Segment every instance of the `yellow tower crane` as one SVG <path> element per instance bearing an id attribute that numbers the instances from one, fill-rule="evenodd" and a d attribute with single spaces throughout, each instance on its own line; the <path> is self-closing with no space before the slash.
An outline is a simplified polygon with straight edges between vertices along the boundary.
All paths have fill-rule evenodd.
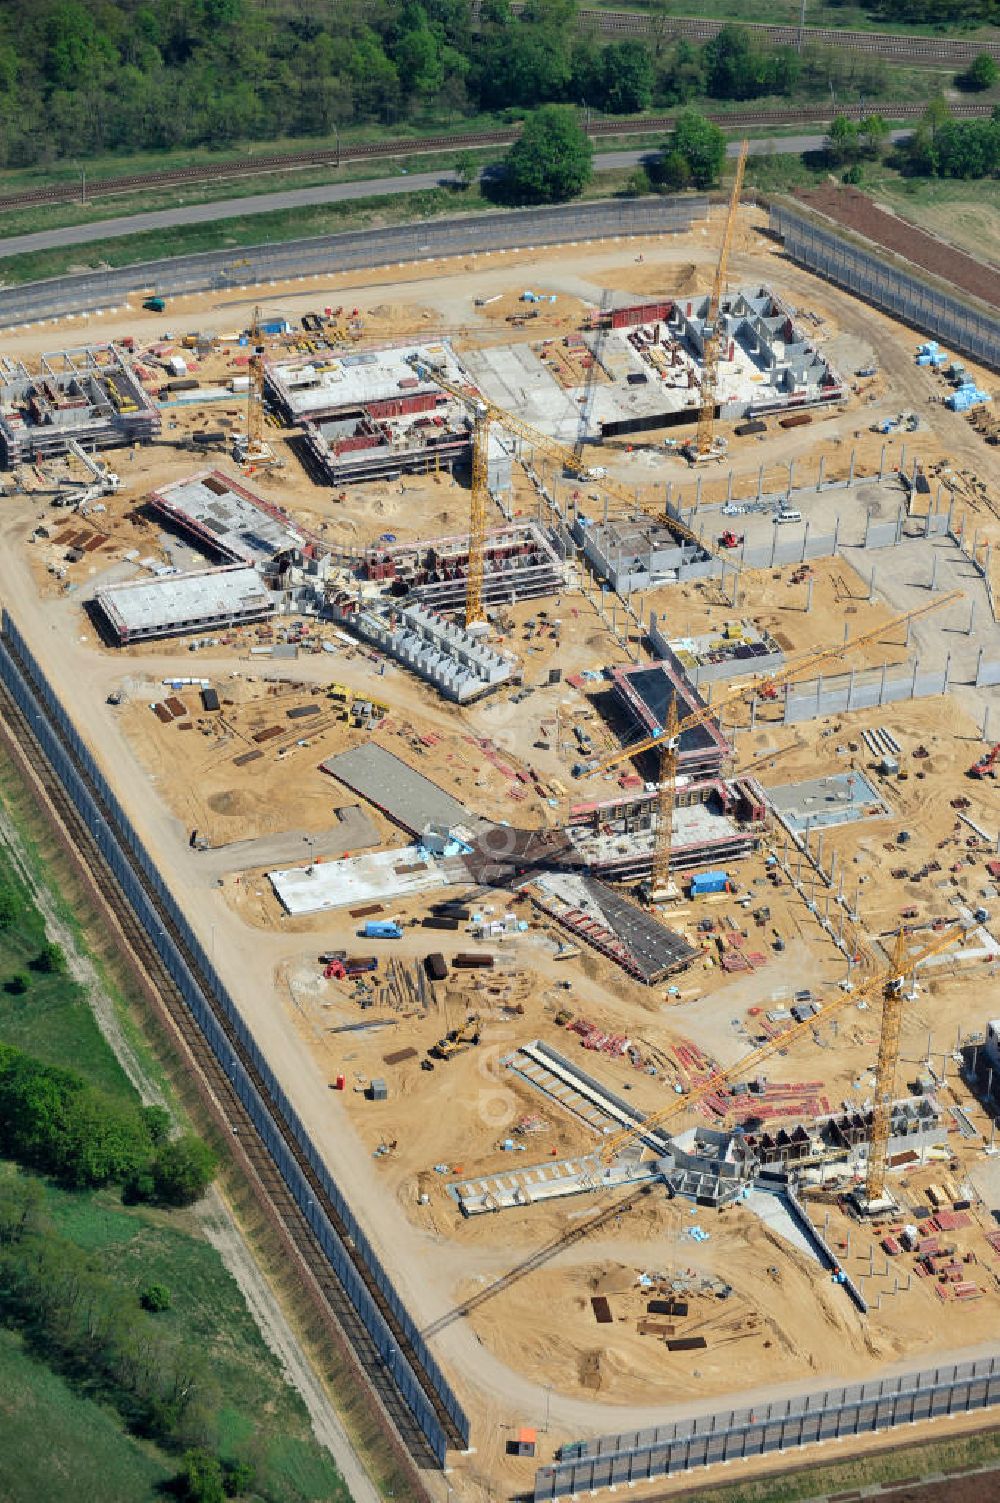
<path id="1" fill-rule="evenodd" d="M 700 410 L 696 442 L 687 454 L 694 462 L 705 461 L 715 453 L 713 441 L 717 392 L 717 382 L 721 348 L 721 333 L 719 325 L 720 302 L 724 290 L 730 252 L 734 234 L 749 146 L 748 140 L 744 139 L 740 146 L 720 253 L 703 326 L 703 360 Z"/>
<path id="2" fill-rule="evenodd" d="M 750 1052 L 734 1065 L 718 1071 L 662 1109 L 647 1116 L 644 1121 L 605 1137 L 600 1147 L 599 1158 L 607 1163 L 636 1138 L 643 1138 L 741 1076 L 753 1070 L 775 1053 L 783 1050 L 848 1004 L 882 992 L 885 1000 L 876 1081 L 876 1107 L 871 1132 L 866 1200 L 873 1204 L 872 1188 L 876 1186 L 879 1197 L 883 1193 L 886 1155 L 897 1066 L 899 1028 L 905 979 L 923 962 L 942 951 L 965 933 L 959 924 L 936 934 L 933 941 L 915 954 L 908 953 L 905 933 L 899 932 L 890 965 L 851 991 L 841 991 L 809 1018 L 790 1027 Z M 887 1032 L 886 1009 L 891 1015 Z"/>
<path id="3" fill-rule="evenodd" d="M 630 513 L 634 513 L 637 506 L 635 494 L 622 484 L 608 477 L 603 469 L 591 467 L 572 449 L 481 395 L 447 376 L 438 366 L 414 356 L 409 361 L 421 378 L 432 380 L 445 391 L 471 409 L 474 422 L 494 423 L 529 446 L 535 451 L 556 462 L 568 473 L 594 484 L 602 491 L 624 504 Z M 667 525 L 677 536 L 697 545 L 709 554 L 718 554 L 718 549 L 674 517 L 664 519 Z M 484 503 L 483 511 L 484 521 L 486 508 Z"/>
<path id="4" fill-rule="evenodd" d="M 468 630 L 486 621 L 483 599 L 488 502 L 488 455 L 490 420 L 486 407 L 476 403 L 473 413 L 473 435 L 470 522 L 466 594 L 465 624 Z"/>
<path id="5" fill-rule="evenodd" d="M 841 659 L 844 655 L 881 637 L 887 632 L 908 624 L 960 599 L 963 592 L 954 591 L 833 647 L 827 648 L 791 663 L 774 673 L 761 676 L 724 696 L 713 705 L 704 705 L 686 717 L 680 718 L 675 697 L 671 697 L 664 726 L 635 742 L 581 767 L 580 775 L 603 772 L 648 751 L 658 749 L 660 757 L 657 813 L 654 840 L 650 894 L 652 900 L 669 895 L 673 816 L 679 742 L 684 734 L 711 720 L 720 718 L 729 708 L 758 697 L 773 698 L 780 687 L 834 659 Z"/>

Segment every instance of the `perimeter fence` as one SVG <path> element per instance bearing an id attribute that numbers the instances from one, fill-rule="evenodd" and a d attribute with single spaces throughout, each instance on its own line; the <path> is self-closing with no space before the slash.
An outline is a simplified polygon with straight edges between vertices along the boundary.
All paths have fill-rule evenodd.
<path id="1" fill-rule="evenodd" d="M 122 268 L 61 277 L 0 289 L 0 328 L 84 312 L 105 310 L 124 304 L 131 294 L 169 296 L 243 288 L 253 285 L 463 255 L 550 246 L 604 238 L 682 232 L 709 212 L 706 196 L 666 197 L 594 202 L 428 220 L 376 230 L 365 230 L 149 261 Z"/>
<path id="2" fill-rule="evenodd" d="M 533 1494 L 534 1503 L 540 1503 L 679 1474 L 714 1464 L 781 1452 L 823 1441 L 845 1440 L 937 1418 L 983 1409 L 1000 1402 L 1000 1358 L 987 1358 L 976 1361 L 950 1364 L 865 1383 L 824 1390 L 751 1408 L 714 1412 L 656 1428 L 607 1436 L 571 1447 L 574 1455 L 554 1464 L 537 1470 Z"/>
<path id="3" fill-rule="evenodd" d="M 785 207 L 771 205 L 768 226 L 782 238 L 787 256 L 911 325 L 919 331 L 944 341 L 948 346 L 994 369 L 1000 369 L 1000 319 L 959 299 L 894 265 L 887 257 L 879 256 L 876 247 L 865 249 Z"/>
<path id="4" fill-rule="evenodd" d="M 440 1464 L 444 1465 L 449 1438 L 413 1366 L 381 1312 L 339 1234 L 326 1215 L 288 1141 L 290 1133 L 349 1237 L 355 1256 L 364 1262 L 423 1374 L 448 1415 L 463 1446 L 469 1443 L 469 1421 L 354 1215 L 252 1035 L 236 1005 L 105 778 L 6 609 L 0 627 L 0 678 L 29 722 L 53 770 L 77 808 L 237 1094 L 375 1346 L 387 1370 Z M 263 1085 L 262 1095 L 219 1021 L 217 1010 L 221 1011 Z M 176 928 L 199 974 L 196 978 L 162 917 Z"/>

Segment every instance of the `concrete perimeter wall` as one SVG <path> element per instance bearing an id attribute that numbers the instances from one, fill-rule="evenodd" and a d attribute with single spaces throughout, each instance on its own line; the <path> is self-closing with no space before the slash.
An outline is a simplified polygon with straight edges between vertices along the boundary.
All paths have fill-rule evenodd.
<path id="1" fill-rule="evenodd" d="M 921 333 L 933 335 L 954 349 L 994 369 L 1000 370 L 1000 318 L 978 309 L 901 270 L 873 244 L 869 252 L 863 248 L 783 206 L 772 206 L 768 226 L 782 238 L 787 256 L 911 325 Z"/>
<path id="2" fill-rule="evenodd" d="M 105 272 L 94 272 L 30 283 L 0 291 L 0 328 L 86 311 L 108 309 L 124 304 L 131 294 L 179 295 L 471 253 L 487 253 L 611 237 L 687 231 L 692 221 L 707 216 L 708 198 L 693 196 L 597 202 L 440 219 L 379 230 L 369 230 L 164 259 Z M 234 258 L 247 263 L 233 268 Z"/>
<path id="3" fill-rule="evenodd" d="M 825 1441 L 846 1440 L 950 1415 L 985 1409 L 1000 1402 L 1000 1358 L 985 1358 L 975 1362 L 949 1363 L 889 1378 L 812 1393 L 747 1409 L 709 1413 L 651 1430 L 608 1436 L 586 1443 L 579 1457 L 541 1468 L 536 1472 L 533 1503 L 588 1494 L 597 1490 L 631 1484 L 715 1464 L 776 1453 Z"/>

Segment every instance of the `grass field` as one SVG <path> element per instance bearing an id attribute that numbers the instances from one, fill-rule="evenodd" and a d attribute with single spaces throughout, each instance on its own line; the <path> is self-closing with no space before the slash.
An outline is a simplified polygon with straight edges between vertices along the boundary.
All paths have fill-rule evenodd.
<path id="1" fill-rule="evenodd" d="M 175 1470 L 168 1461 L 123 1431 L 119 1418 L 74 1392 L 67 1382 L 28 1354 L 19 1335 L 0 1328 L 0 1497 L 7 1503 L 73 1498 L 78 1503 L 154 1503 L 163 1496 L 160 1487 Z"/>
<path id="2" fill-rule="evenodd" d="M 886 202 L 895 212 L 982 260 L 1000 264 L 1000 182 L 991 179 L 972 182 L 931 179 L 907 179 L 888 176 L 879 182 L 876 196 Z"/>
<path id="3" fill-rule="evenodd" d="M 45 1210 L 54 1235 L 87 1252 L 123 1293 L 157 1282 L 171 1289 L 171 1308 L 154 1317 L 162 1331 L 200 1352 L 211 1397 L 213 1444 L 221 1456 L 249 1455 L 258 1468 L 257 1494 L 273 1503 L 347 1503 L 348 1495 L 329 1455 L 314 1442 L 304 1405 L 284 1380 L 279 1362 L 267 1348 L 236 1284 L 202 1231 L 198 1210 L 165 1212 L 149 1206 L 124 1206 L 116 1190 L 76 1193 L 45 1183 Z M 0 1500 L 4 1503 L 37 1503 L 41 1499 L 112 1500 L 133 1503 L 158 1496 L 157 1486 L 177 1470 L 177 1457 L 126 1432 L 116 1412 L 89 1396 L 86 1377 L 69 1380 L 40 1362 L 18 1333 L 0 1328 Z M 2 886 L 17 899 L 4 908 L 14 919 L 0 930 L 0 1041 L 14 1044 L 51 1063 L 71 1068 L 114 1096 L 132 1097 L 132 1087 L 97 1027 L 85 993 L 68 975 L 40 975 L 29 967 L 46 939 L 43 921 L 4 851 Z M 46 878 L 42 855 L 34 841 L 28 811 L 6 764 L 0 762 L 0 804 L 16 829 L 34 878 Z M 27 993 L 14 996 L 3 987 L 15 972 L 31 977 Z M 13 1166 L 0 1162 L 0 1175 L 16 1173 Z"/>

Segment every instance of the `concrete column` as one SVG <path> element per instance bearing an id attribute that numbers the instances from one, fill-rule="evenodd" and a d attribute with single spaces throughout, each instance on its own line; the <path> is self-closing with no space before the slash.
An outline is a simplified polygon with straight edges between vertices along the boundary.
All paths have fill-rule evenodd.
<path id="1" fill-rule="evenodd" d="M 932 514 L 929 508 L 925 516 L 924 534 L 925 538 L 931 536 L 931 528 Z"/>
<path id="2" fill-rule="evenodd" d="M 820 713 L 821 701 L 823 681 L 823 677 L 820 673 L 817 678 L 816 699 L 816 710 L 818 716 Z"/>
<path id="3" fill-rule="evenodd" d="M 668 481 L 666 489 L 666 496 L 665 500 L 666 510 L 669 511 L 672 495 L 672 483 Z"/>
<path id="4" fill-rule="evenodd" d="M 881 674 L 878 703 L 880 707 L 884 704 L 884 700 L 887 674 L 887 663 L 883 662 Z"/>
<path id="5" fill-rule="evenodd" d="M 793 487 L 794 459 L 791 459 L 788 464 L 787 494 L 790 500 Z"/>
<path id="6" fill-rule="evenodd" d="M 818 478 L 816 488 L 818 493 L 822 488 L 825 465 L 825 455 L 821 454 L 819 462 Z"/>
<path id="7" fill-rule="evenodd" d="M 910 643 L 910 635 L 912 623 L 913 622 L 908 618 L 905 624 L 904 643 L 904 647 L 909 647 Z"/>
<path id="8" fill-rule="evenodd" d="M 872 602 L 874 594 L 876 571 L 876 567 L 873 563 L 871 571 L 868 600 Z"/>
<path id="9" fill-rule="evenodd" d="M 919 657 L 914 659 L 911 682 L 911 698 L 916 698 L 916 683 L 918 675 L 919 663 Z"/>
<path id="10" fill-rule="evenodd" d="M 852 666 L 849 673 L 849 679 L 847 703 L 847 707 L 848 713 L 853 707 L 853 694 L 855 682 L 856 668 Z"/>
<path id="11" fill-rule="evenodd" d="M 822 860 L 823 836 L 823 832 L 821 828 L 818 833 L 816 854 L 814 859 L 817 866 L 821 868 Z"/>
<path id="12" fill-rule="evenodd" d="M 757 701 L 756 696 L 751 698 L 750 705 L 750 731 L 753 732 L 756 727 L 756 719 Z"/>
<path id="13" fill-rule="evenodd" d="M 807 585 L 807 597 L 805 609 L 806 613 L 810 613 L 811 611 L 813 593 L 814 579 L 810 576 Z"/>
<path id="14" fill-rule="evenodd" d="M 911 494 L 916 494 L 916 481 L 918 469 L 918 462 L 915 457 L 913 464 L 913 467 L 911 477 Z"/>
<path id="15" fill-rule="evenodd" d="M 937 575 L 939 560 L 939 554 L 935 550 L 932 561 L 932 568 L 929 589 L 933 593 L 936 589 Z"/>
<path id="16" fill-rule="evenodd" d="M 609 503 L 607 494 L 605 494 L 603 506 L 603 522 L 606 526 L 608 519 L 608 509 Z"/>
<path id="17" fill-rule="evenodd" d="M 757 489 L 757 499 L 760 500 L 762 495 L 764 468 L 763 464 L 759 467 Z"/>
<path id="18" fill-rule="evenodd" d="M 728 476 L 727 491 L 727 503 L 732 502 L 734 474 L 731 468 Z"/>
<path id="19" fill-rule="evenodd" d="M 942 690 L 943 695 L 947 693 L 949 685 L 949 681 L 951 657 L 950 651 L 946 657 L 944 672 L 944 680 Z"/>
<path id="20" fill-rule="evenodd" d="M 976 602 L 974 598 L 970 603 L 970 607 L 969 620 L 967 628 L 967 635 L 972 636 L 974 627 Z"/>
<path id="21" fill-rule="evenodd" d="M 991 558 L 992 544 L 987 541 L 985 552 L 985 556 L 983 564 L 984 577 L 988 583 L 990 576 Z"/>
<path id="22" fill-rule="evenodd" d="M 881 448 L 878 476 L 878 481 L 881 483 L 884 477 L 885 461 L 886 459 L 887 447 L 884 443 Z"/>
<path id="23" fill-rule="evenodd" d="M 954 503 L 954 493 L 949 491 L 949 499 L 947 519 L 947 532 L 950 534 L 952 530 Z"/>
<path id="24" fill-rule="evenodd" d="M 901 475 L 905 472 L 906 450 L 906 446 L 904 443 L 901 447 L 898 469 Z"/>
<path id="25" fill-rule="evenodd" d="M 777 537 L 773 533 L 772 538 L 772 546 L 771 551 L 770 566 L 773 567 L 775 559 L 776 553 Z M 776 534 L 777 529 L 773 530 Z"/>
<path id="26" fill-rule="evenodd" d="M 702 483 L 703 477 L 699 474 L 696 481 L 695 509 L 696 509 L 700 506 L 701 500 Z"/>
<path id="27" fill-rule="evenodd" d="M 810 524 L 808 518 L 805 522 L 804 529 L 802 546 L 801 561 L 804 562 L 806 558 Z"/>
<path id="28" fill-rule="evenodd" d="M 984 711 L 982 736 L 984 740 L 989 740 L 990 708 L 988 705 Z"/>
<path id="29" fill-rule="evenodd" d="M 840 519 L 838 514 L 835 519 L 835 526 L 833 542 L 833 556 L 836 556 L 838 552 Z"/>
<path id="30" fill-rule="evenodd" d="M 848 484 L 853 484 L 855 476 L 855 472 L 856 450 L 852 449 L 851 453 Z"/>
<path id="31" fill-rule="evenodd" d="M 958 543 L 961 550 L 965 552 L 965 539 L 967 515 L 963 510 L 958 537 Z"/>

